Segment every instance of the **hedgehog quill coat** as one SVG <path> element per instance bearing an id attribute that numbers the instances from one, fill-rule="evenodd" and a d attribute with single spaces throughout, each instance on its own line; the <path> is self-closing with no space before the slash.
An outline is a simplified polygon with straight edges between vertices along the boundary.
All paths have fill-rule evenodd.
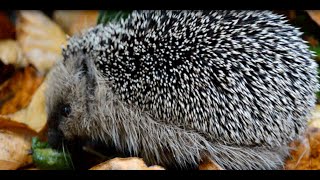
<path id="1" fill-rule="evenodd" d="M 111 144 L 119 150 L 142 158 L 148 163 L 182 168 L 195 167 L 207 156 L 226 169 L 273 169 L 282 168 L 284 159 L 288 154 L 288 143 L 298 137 L 305 130 L 306 122 L 315 103 L 315 93 L 317 89 L 317 65 L 313 60 L 313 53 L 309 51 L 306 42 L 300 37 L 302 33 L 296 28 L 287 23 L 284 17 L 268 11 L 134 11 L 127 19 L 105 25 L 99 25 L 80 35 L 70 38 L 63 52 L 64 59 L 53 70 L 50 75 L 47 93 L 47 105 L 49 129 L 49 143 L 55 145 L 63 139 L 71 140 L 80 137 L 103 141 L 106 144 Z"/>

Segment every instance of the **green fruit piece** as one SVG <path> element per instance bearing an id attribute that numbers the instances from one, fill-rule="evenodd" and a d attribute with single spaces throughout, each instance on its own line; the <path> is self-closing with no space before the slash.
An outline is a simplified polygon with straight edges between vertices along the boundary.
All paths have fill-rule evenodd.
<path id="1" fill-rule="evenodd" d="M 33 137 L 32 140 L 32 149 L 36 149 L 49 148 L 49 146 L 47 142 L 41 142 L 38 137 Z"/>
<path id="2" fill-rule="evenodd" d="M 72 164 L 70 155 L 65 153 L 59 152 L 50 148 L 45 148 L 43 149 L 33 149 L 32 157 L 35 164 L 39 169 L 48 170 L 67 170 L 72 169 Z"/>

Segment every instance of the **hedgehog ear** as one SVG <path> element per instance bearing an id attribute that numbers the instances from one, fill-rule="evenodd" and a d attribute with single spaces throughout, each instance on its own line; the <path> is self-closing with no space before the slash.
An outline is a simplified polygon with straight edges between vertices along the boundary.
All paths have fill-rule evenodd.
<path id="1" fill-rule="evenodd" d="M 63 49 L 63 54 L 62 52 L 63 58 L 63 63 L 66 67 L 67 64 L 70 64 L 77 72 L 82 71 L 80 79 L 85 77 L 87 79 L 88 87 L 92 87 L 95 86 L 96 82 L 96 79 L 94 75 L 93 68 L 89 68 L 95 65 L 94 64 L 88 57 L 86 57 L 83 53 L 85 52 L 75 52 L 67 51 Z"/>
<path id="2" fill-rule="evenodd" d="M 88 68 L 94 66 L 94 63 L 90 61 L 91 60 L 86 58 L 81 61 L 81 71 L 85 72 L 84 73 L 84 77 L 85 75 L 87 79 L 88 88 L 92 89 L 96 89 L 94 88 L 96 85 L 96 78 L 94 72 L 94 68 Z"/>
<path id="3" fill-rule="evenodd" d="M 81 71 L 85 73 L 83 74 L 86 74 L 87 76 L 88 72 L 88 65 L 87 60 L 83 59 L 82 61 L 81 59 L 80 67 Z"/>

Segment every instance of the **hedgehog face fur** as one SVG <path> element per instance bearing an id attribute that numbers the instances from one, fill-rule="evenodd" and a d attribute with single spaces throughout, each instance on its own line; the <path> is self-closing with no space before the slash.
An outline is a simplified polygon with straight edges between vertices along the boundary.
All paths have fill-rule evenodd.
<path id="1" fill-rule="evenodd" d="M 168 166 L 174 165 L 180 168 L 195 167 L 207 156 L 226 169 L 272 169 L 281 168 L 288 153 L 288 143 L 298 137 L 305 129 L 307 119 L 315 103 L 315 93 L 318 89 L 317 80 L 317 65 L 313 60 L 313 54 L 309 51 L 305 41 L 301 40 L 301 32 L 287 23 L 284 18 L 269 11 L 134 11 L 128 18 L 118 23 L 113 22 L 105 26 L 99 25 L 78 36 L 72 37 L 63 51 L 64 60 L 55 67 L 50 75 L 47 93 L 47 105 L 49 129 L 49 144 L 58 145 L 62 139 L 71 139 L 83 137 L 114 145 L 120 151 L 127 152 L 131 155 L 142 157 L 147 163 Z"/>

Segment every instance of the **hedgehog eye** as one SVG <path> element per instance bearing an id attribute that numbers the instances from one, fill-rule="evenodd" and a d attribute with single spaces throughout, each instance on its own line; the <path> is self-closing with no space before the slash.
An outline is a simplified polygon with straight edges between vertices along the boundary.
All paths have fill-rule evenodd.
<path id="1" fill-rule="evenodd" d="M 69 117 L 68 116 L 71 112 L 71 108 L 69 104 L 65 104 L 67 105 L 63 105 L 61 110 L 61 114 L 65 117 Z"/>

